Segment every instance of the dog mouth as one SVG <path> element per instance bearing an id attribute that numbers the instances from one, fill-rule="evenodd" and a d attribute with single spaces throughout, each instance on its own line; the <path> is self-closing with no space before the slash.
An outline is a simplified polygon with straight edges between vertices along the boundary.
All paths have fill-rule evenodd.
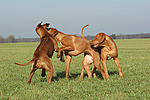
<path id="1" fill-rule="evenodd" d="M 51 29 L 47 27 L 46 30 L 49 31 Z"/>
<path id="2" fill-rule="evenodd" d="M 100 44 L 96 44 L 92 46 L 95 48 L 99 46 L 99 45 Z"/>

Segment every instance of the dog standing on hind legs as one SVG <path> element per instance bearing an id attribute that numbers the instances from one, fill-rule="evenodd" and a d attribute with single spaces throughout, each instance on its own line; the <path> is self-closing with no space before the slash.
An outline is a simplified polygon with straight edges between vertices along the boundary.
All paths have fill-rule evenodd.
<path id="1" fill-rule="evenodd" d="M 118 67 L 119 75 L 120 77 L 124 77 L 121 66 L 120 65 L 118 57 L 118 52 L 117 47 L 114 41 L 107 35 L 103 33 L 98 33 L 95 37 L 95 39 L 90 42 L 92 48 L 96 49 L 97 48 L 98 48 L 100 53 L 100 57 L 102 64 L 106 77 L 106 79 L 110 80 L 109 79 L 109 76 L 106 63 L 107 63 L 107 60 L 111 60 L 109 59 L 113 58 L 115 63 Z M 84 39 L 85 38 L 83 34 L 83 29 L 89 25 L 86 25 L 82 28 L 81 35 Z M 94 68 L 92 70 L 92 76 L 95 72 L 96 68 L 94 65 Z M 88 58 L 90 57 L 86 57 L 87 60 L 89 60 Z"/>
<path id="2" fill-rule="evenodd" d="M 33 55 L 33 59 L 29 62 L 25 64 L 22 64 L 14 63 L 21 66 L 25 66 L 26 65 L 31 64 L 31 70 L 30 77 L 28 83 L 29 85 L 31 82 L 31 80 L 34 74 L 37 69 L 41 69 L 42 67 L 42 74 L 43 72 L 43 71 L 47 70 L 48 76 L 48 83 L 51 83 L 51 81 L 53 74 L 53 67 L 52 63 L 49 58 L 51 58 L 53 56 L 53 52 L 58 50 L 58 46 L 57 41 L 56 41 L 54 37 L 47 33 L 47 31 L 43 28 L 45 27 L 41 25 L 41 23 L 37 25 L 36 30 L 37 34 L 40 36 L 41 40 L 39 45 L 35 51 Z M 56 42 L 54 42 L 55 40 Z"/>
<path id="3" fill-rule="evenodd" d="M 40 31 L 36 33 L 40 36 L 40 39 L 44 38 L 43 37 L 48 35 L 49 33 L 47 35 L 47 32 L 44 31 L 46 30 L 47 31 L 48 28 L 50 24 L 51 23 L 46 23 L 42 25 L 40 25 L 44 22 L 43 21 L 41 22 L 37 25 L 36 30 L 40 27 L 43 27 L 39 30 L 37 31 Z M 58 45 L 56 39 L 52 39 L 52 41 L 53 41 L 55 45 L 54 46 L 56 53 L 58 50 Z M 42 77 L 46 76 L 46 70 L 44 69 L 42 69 L 42 74 L 41 75 Z M 64 62 L 65 61 L 64 58 L 63 53 L 60 58 L 60 61 Z M 53 34 L 57 34 L 58 32 L 58 30 L 55 30 L 51 33 Z M 51 36 L 50 37 L 51 39 Z"/>

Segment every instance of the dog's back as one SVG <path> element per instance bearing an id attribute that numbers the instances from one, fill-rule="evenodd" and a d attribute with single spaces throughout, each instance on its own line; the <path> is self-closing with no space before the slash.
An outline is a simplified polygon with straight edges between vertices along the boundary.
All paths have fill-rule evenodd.
<path id="1" fill-rule="evenodd" d="M 34 56 L 34 57 L 47 56 L 50 58 L 52 57 L 54 50 L 55 52 L 53 40 L 49 37 L 48 36 L 41 38 L 41 39 L 40 43 L 35 51 Z"/>

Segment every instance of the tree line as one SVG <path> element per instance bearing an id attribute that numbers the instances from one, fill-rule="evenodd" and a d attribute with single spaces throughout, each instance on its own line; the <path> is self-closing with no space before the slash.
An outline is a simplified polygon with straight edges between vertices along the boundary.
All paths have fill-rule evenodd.
<path id="1" fill-rule="evenodd" d="M 146 38 L 150 38 L 150 33 L 145 33 L 147 34 L 143 33 L 139 33 L 141 34 L 126 34 L 114 35 L 116 34 L 109 35 L 114 39 L 139 39 Z"/>
<path id="2" fill-rule="evenodd" d="M 15 38 L 14 35 L 10 35 L 6 38 L 2 38 L 4 37 L 0 36 L 0 43 L 11 43 L 24 42 L 39 42 L 40 40 L 40 38 Z"/>
<path id="3" fill-rule="evenodd" d="M 3 38 L 0 34 L 0 43 L 10 43 L 25 42 L 39 42 L 40 40 L 40 38 L 15 38 L 14 35 L 10 35 L 6 38 Z M 113 39 L 137 39 L 146 38 L 150 38 L 150 33 L 141 33 L 139 34 L 118 34 L 120 35 L 113 34 L 109 36 Z M 95 36 L 88 36 L 90 35 L 84 37 L 88 38 L 86 39 L 93 40 Z M 81 37 L 80 35 L 79 37 Z"/>
<path id="4" fill-rule="evenodd" d="M 119 34 L 115 35 L 117 34 L 108 35 L 113 39 L 139 39 L 146 38 L 150 38 L 150 33 L 142 33 L 138 34 L 120 34 L 118 35 Z M 94 36 L 86 36 L 86 38 L 90 39 L 88 40 L 92 40 L 96 37 Z"/>

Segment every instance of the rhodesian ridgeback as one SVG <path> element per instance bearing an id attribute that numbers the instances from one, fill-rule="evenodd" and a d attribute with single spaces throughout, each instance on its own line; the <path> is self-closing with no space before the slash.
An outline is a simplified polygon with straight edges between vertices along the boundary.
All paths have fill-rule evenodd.
<path id="1" fill-rule="evenodd" d="M 41 28 L 40 30 L 37 30 L 41 32 L 37 32 L 38 35 L 40 36 L 40 39 L 42 39 L 44 36 L 47 36 L 49 33 L 47 34 L 47 32 L 45 32 L 46 31 L 48 30 L 48 27 L 49 27 L 50 23 L 46 23 L 42 25 L 43 28 Z M 54 45 L 55 50 L 57 52 L 58 51 L 58 45 L 56 39 L 52 39 L 53 42 L 54 42 L 54 44 L 57 44 L 57 45 Z M 42 74 L 41 75 L 43 77 L 46 75 L 46 70 L 45 69 L 42 69 Z M 65 62 L 65 60 L 64 60 L 63 52 L 62 55 L 61 54 L 60 61 Z M 41 27 L 41 25 L 43 22 L 42 20 L 41 23 L 38 24 L 36 28 L 36 31 L 38 28 Z M 55 30 L 53 31 L 53 34 L 57 34 L 58 33 L 58 30 Z M 51 38 L 51 35 L 50 38 Z M 44 32 L 43 31 L 44 31 Z"/>
<path id="2" fill-rule="evenodd" d="M 99 48 L 100 56 L 103 67 L 106 77 L 106 80 L 107 78 L 109 81 L 109 77 L 107 68 L 106 64 L 107 60 L 111 60 L 109 59 L 113 58 L 116 65 L 118 66 L 119 74 L 120 77 L 124 77 L 120 64 L 119 65 L 118 52 L 117 47 L 115 43 L 112 39 L 112 38 L 107 35 L 103 33 L 98 33 L 95 37 L 95 39 L 90 42 L 91 46 L 91 47 L 95 49 L 95 48 Z M 95 66 L 92 70 L 92 76 L 94 72 L 95 73 L 96 68 Z M 81 32 L 82 37 L 85 38 L 83 34 L 83 29 Z M 87 24 L 85 27 L 88 26 Z"/>
<path id="3" fill-rule="evenodd" d="M 105 80 L 105 74 L 101 68 L 100 64 L 100 60 L 99 53 L 95 51 L 95 50 L 91 48 L 91 44 L 88 42 L 91 42 L 87 39 L 82 38 L 74 35 L 69 35 L 65 34 L 62 32 L 58 31 L 58 33 L 54 33 L 53 31 L 58 30 L 54 28 L 50 28 L 49 31 L 50 34 L 54 36 L 56 40 L 60 43 L 61 47 L 61 48 L 58 49 L 57 57 L 61 57 L 60 56 L 63 50 L 64 52 L 65 50 L 66 62 L 66 79 L 68 79 L 69 75 L 69 69 L 72 57 L 72 56 L 76 56 L 82 53 L 85 53 L 85 57 L 87 56 L 91 56 L 92 58 L 92 60 L 95 66 L 99 71 L 102 75 Z M 86 73 L 87 71 L 88 77 L 89 79 L 92 75 L 90 71 L 89 67 L 87 67 L 87 63 L 86 60 L 83 60 L 82 64 L 83 66 L 83 70 L 80 72 L 83 73 L 85 68 Z M 82 80 L 83 75 L 82 73 L 80 79 L 81 78 Z M 90 63 L 89 61 L 88 63 Z"/>
<path id="4" fill-rule="evenodd" d="M 36 30 L 37 34 L 40 36 L 41 40 L 39 45 L 35 51 L 33 55 L 33 59 L 29 62 L 24 64 L 20 64 L 16 63 L 15 64 L 22 66 L 24 66 L 30 64 L 31 64 L 31 70 L 30 77 L 28 83 L 29 85 L 31 82 L 32 77 L 37 69 L 42 69 L 40 68 L 44 69 L 42 71 L 43 74 L 43 71 L 47 70 L 48 76 L 48 83 L 51 83 L 51 81 L 53 74 L 53 66 L 49 58 L 51 58 L 53 56 L 53 52 L 56 51 L 58 51 L 58 46 L 57 42 L 54 37 L 47 32 L 44 27 L 44 24 L 42 27 L 41 23 L 37 25 Z M 56 34 L 59 31 L 55 31 Z"/>

